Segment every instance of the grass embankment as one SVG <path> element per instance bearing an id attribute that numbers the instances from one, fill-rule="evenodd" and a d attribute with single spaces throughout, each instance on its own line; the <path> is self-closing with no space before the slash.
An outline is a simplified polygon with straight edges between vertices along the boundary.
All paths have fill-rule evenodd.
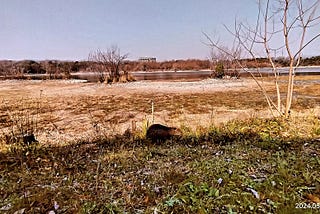
<path id="1" fill-rule="evenodd" d="M 45 213 L 51 211 L 58 213 L 220 213 L 246 212 L 265 213 L 310 213 L 319 211 L 320 183 L 319 175 L 320 171 L 320 123 L 319 118 L 312 116 L 301 118 L 292 118 L 289 122 L 282 119 L 252 119 L 244 121 L 232 121 L 219 127 L 199 128 L 194 132 L 183 126 L 183 137 L 157 145 L 150 143 L 138 134 L 118 136 L 106 139 L 99 139 L 94 142 L 81 142 L 66 146 L 54 146 L 33 145 L 27 146 L 11 145 L 7 151 L 0 153 L 0 208 L 2 212 L 11 213 L 22 211 L 29 213 Z M 318 209 L 296 209 L 302 203 L 317 205 Z"/>

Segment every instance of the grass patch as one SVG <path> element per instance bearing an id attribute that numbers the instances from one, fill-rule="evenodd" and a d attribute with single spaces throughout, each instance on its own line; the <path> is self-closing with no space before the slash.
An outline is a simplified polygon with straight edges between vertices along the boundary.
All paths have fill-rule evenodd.
<path id="1" fill-rule="evenodd" d="M 141 136 L 130 137 L 126 135 L 100 139 L 93 142 L 79 142 L 75 144 L 63 146 L 46 146 L 39 144 L 25 145 L 13 145 L 5 152 L 0 152 L 0 211 L 10 213 L 22 210 L 26 213 L 45 213 L 51 211 L 59 213 L 209 213 L 255 212 L 260 213 L 291 213 L 303 211 L 312 213 L 312 209 L 295 209 L 296 203 L 315 203 L 320 196 L 319 168 L 320 164 L 319 129 L 319 119 L 312 116 L 305 118 L 295 118 L 289 121 L 281 119 L 252 119 L 245 121 L 232 121 L 222 126 L 202 127 L 193 132 L 187 127 L 183 128 L 184 134 L 181 138 L 170 140 L 160 145 L 153 145 Z"/>

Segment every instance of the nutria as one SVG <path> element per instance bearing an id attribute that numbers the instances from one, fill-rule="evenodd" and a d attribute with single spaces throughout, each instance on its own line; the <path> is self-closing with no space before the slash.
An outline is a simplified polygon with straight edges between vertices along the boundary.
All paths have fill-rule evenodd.
<path id="1" fill-rule="evenodd" d="M 23 142 L 25 145 L 29 145 L 33 143 L 37 143 L 38 141 L 36 139 L 34 134 L 24 134 L 22 137 Z"/>
<path id="2" fill-rule="evenodd" d="M 172 137 L 181 135 L 181 133 L 180 129 L 173 127 L 169 127 L 159 124 L 153 124 L 148 128 L 146 136 L 149 140 L 150 138 L 152 142 L 162 142 L 172 138 Z"/>

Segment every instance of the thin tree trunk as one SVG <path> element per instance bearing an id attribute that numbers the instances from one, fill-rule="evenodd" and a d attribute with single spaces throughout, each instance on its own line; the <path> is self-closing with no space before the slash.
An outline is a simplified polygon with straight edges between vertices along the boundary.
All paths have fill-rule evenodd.
<path id="1" fill-rule="evenodd" d="M 288 76 L 287 94 L 286 101 L 286 105 L 284 115 L 285 113 L 285 117 L 289 117 L 290 110 L 291 106 L 293 89 L 293 71 L 294 73 L 293 65 L 294 59 L 292 56 L 292 54 L 290 48 L 289 39 L 289 35 L 290 27 L 288 27 L 288 16 L 289 4 L 289 0 L 285 0 L 285 6 L 283 14 L 283 31 L 285 43 L 286 50 L 289 57 L 290 63 L 289 71 Z"/>
<path id="2" fill-rule="evenodd" d="M 292 102 L 293 93 L 294 77 L 294 70 L 293 61 L 292 59 L 290 63 L 289 74 L 288 82 L 287 93 L 286 104 L 285 113 L 285 117 L 289 117 L 290 113 L 291 106 Z"/>

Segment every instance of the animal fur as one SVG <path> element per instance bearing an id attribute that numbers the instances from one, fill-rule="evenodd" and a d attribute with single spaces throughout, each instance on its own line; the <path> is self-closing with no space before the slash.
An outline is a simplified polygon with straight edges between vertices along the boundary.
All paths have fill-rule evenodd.
<path id="1" fill-rule="evenodd" d="M 36 139 L 34 134 L 26 134 L 22 136 L 23 143 L 27 145 L 29 145 L 33 143 L 37 143 L 38 141 Z"/>
<path id="2" fill-rule="evenodd" d="M 150 138 L 152 142 L 163 142 L 167 140 L 172 138 L 172 137 L 181 135 L 181 131 L 177 128 L 173 127 L 169 127 L 159 124 L 153 124 L 148 128 L 146 136 L 149 140 Z"/>

